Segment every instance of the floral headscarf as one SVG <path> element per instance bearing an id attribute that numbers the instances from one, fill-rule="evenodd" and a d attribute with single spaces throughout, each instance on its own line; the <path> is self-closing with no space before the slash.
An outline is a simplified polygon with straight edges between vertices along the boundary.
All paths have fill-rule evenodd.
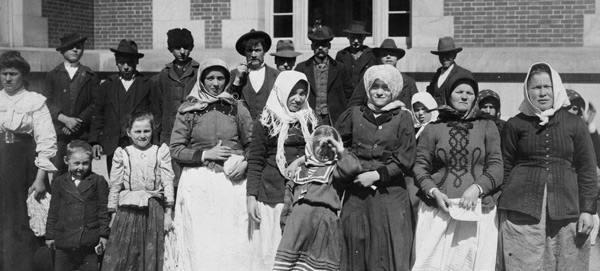
<path id="1" fill-rule="evenodd" d="M 519 107 L 519 111 L 529 116 L 537 116 L 541 121 L 539 124 L 543 126 L 549 122 L 549 117 L 553 116 L 556 111 L 563 107 L 569 106 L 570 102 L 566 91 L 564 87 L 561 79 L 559 74 L 550 66 L 546 63 L 540 62 L 542 63 L 536 63 L 531 66 L 528 73 L 523 87 L 524 99 Z M 542 111 L 538 108 L 534 106 L 528 94 L 528 82 L 532 68 L 539 64 L 544 65 L 548 67 L 551 72 L 550 77 L 551 77 L 553 93 L 553 104 L 552 108 Z"/>
<path id="2" fill-rule="evenodd" d="M 308 96 L 310 92 L 310 85 L 307 80 L 305 74 L 295 71 L 283 71 L 278 76 L 268 98 L 264 109 L 260 117 L 261 124 L 269 129 L 269 136 L 278 136 L 276 160 L 279 169 L 282 175 L 285 175 L 285 170 L 287 166 L 285 155 L 284 146 L 288 136 L 290 125 L 299 122 L 303 136 L 306 142 L 310 143 L 311 133 L 309 130 L 309 125 L 314 129 L 318 124 L 317 119 L 313 111 L 308 104 Z M 306 100 L 298 112 L 290 112 L 287 103 L 288 98 L 293 88 L 299 81 L 305 81 L 308 88 L 306 91 Z"/>
<path id="3" fill-rule="evenodd" d="M 382 111 L 389 111 L 397 108 L 405 106 L 401 101 L 396 100 L 400 93 L 402 89 L 403 85 L 403 80 L 402 76 L 398 70 L 394 66 L 382 64 L 373 66 L 367 69 L 363 77 L 365 89 L 367 93 L 368 101 L 368 106 L 373 112 Z M 372 100 L 370 96 L 369 91 L 372 85 L 377 79 L 381 80 L 387 84 L 392 93 L 392 101 L 378 111 L 373 104 Z"/>
<path id="4" fill-rule="evenodd" d="M 202 62 L 198 71 L 197 81 L 190 93 L 186 98 L 186 103 L 183 104 L 179 111 L 183 113 L 193 110 L 202 110 L 212 103 L 219 101 L 224 101 L 231 104 L 234 102 L 233 96 L 229 93 L 226 90 L 230 82 L 231 75 L 227 66 L 223 60 L 215 58 L 208 58 Z M 226 78 L 224 89 L 220 94 L 215 96 L 206 90 L 206 86 L 202 82 L 206 75 L 203 73 L 214 67 L 218 67 L 224 74 Z"/>
<path id="5" fill-rule="evenodd" d="M 439 113 L 437 110 L 433 110 L 438 107 L 437 103 L 433 97 L 429 93 L 425 92 L 420 92 L 412 95 L 412 101 L 411 110 L 413 118 L 414 126 L 415 128 L 419 128 L 419 130 L 416 134 L 417 139 L 422 131 L 423 131 L 425 126 L 429 123 L 437 120 Z M 417 102 L 423 104 L 428 110 L 432 110 L 434 111 L 430 111 L 431 115 L 431 120 L 426 123 L 421 124 L 417 118 L 414 111 L 414 107 Z"/>

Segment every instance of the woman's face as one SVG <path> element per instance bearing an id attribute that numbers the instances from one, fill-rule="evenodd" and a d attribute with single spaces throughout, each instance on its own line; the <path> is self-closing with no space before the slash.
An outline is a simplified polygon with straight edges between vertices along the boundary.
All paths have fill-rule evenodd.
<path id="1" fill-rule="evenodd" d="M 289 111 L 292 112 L 296 112 L 300 110 L 305 102 L 306 102 L 307 94 L 308 93 L 307 84 L 301 81 L 299 81 L 292 89 L 292 90 L 289 95 L 287 101 L 287 106 Z"/>
<path id="2" fill-rule="evenodd" d="M 218 69 L 211 69 L 213 70 L 209 70 L 205 78 L 204 79 L 203 83 L 209 93 L 216 96 L 222 93 L 224 89 L 226 82 L 226 78 L 222 71 Z"/>
<path id="3" fill-rule="evenodd" d="M 551 79 L 550 74 L 543 72 L 531 75 L 527 87 L 527 91 L 530 99 L 534 106 L 538 108 L 539 110 L 544 111 L 552 108 L 554 100 L 553 94 L 553 88 Z"/>
<path id="4" fill-rule="evenodd" d="M 392 98 L 392 93 L 387 84 L 381 80 L 379 79 L 375 79 L 369 90 L 369 93 L 370 99 L 375 106 L 379 108 L 383 107 L 391 102 Z"/>
<path id="5" fill-rule="evenodd" d="M 495 117 L 496 115 L 496 109 L 493 103 L 489 102 L 486 102 L 481 105 L 480 110 L 484 115 Z"/>
<path id="6" fill-rule="evenodd" d="M 475 93 L 471 85 L 464 83 L 454 88 L 451 94 L 450 100 L 453 108 L 460 112 L 466 112 L 470 109 L 475 98 Z"/>
<path id="7" fill-rule="evenodd" d="M 415 116 L 421 124 L 426 123 L 430 121 L 432 116 L 431 112 L 427 112 L 427 107 L 420 102 L 416 102 L 413 106 L 413 111 L 415 115 Z"/>
<path id="8" fill-rule="evenodd" d="M 0 80 L 4 88 L 7 93 L 13 93 L 18 90 L 22 86 L 23 82 L 23 78 L 22 74 L 19 69 L 13 68 L 5 68 L 0 70 Z"/>
<path id="9" fill-rule="evenodd" d="M 568 107 L 568 112 L 575 115 L 580 116 L 581 110 L 579 106 L 575 105 L 572 105 Z"/>

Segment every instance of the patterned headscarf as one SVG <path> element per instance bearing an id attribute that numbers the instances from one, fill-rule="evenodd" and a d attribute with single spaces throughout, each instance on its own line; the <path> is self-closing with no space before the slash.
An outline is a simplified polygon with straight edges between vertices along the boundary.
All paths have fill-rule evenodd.
<path id="1" fill-rule="evenodd" d="M 402 76 L 398 70 L 394 66 L 382 64 L 373 66 L 367 69 L 363 77 L 365 89 L 367 93 L 368 101 L 368 107 L 374 112 L 389 111 L 395 109 L 399 107 L 406 106 L 400 101 L 396 100 L 400 93 L 402 89 L 403 85 L 403 80 Z M 370 88 L 377 79 L 382 81 L 387 84 L 392 94 L 391 101 L 385 106 L 379 110 L 376 109 L 372 101 L 372 99 L 369 93 Z"/>
<path id="2" fill-rule="evenodd" d="M 269 129 L 269 136 L 278 136 L 276 160 L 279 169 L 282 175 L 285 175 L 285 170 L 287 166 L 285 155 L 284 146 L 288 136 L 290 125 L 299 122 L 303 136 L 306 142 L 310 143 L 311 133 L 309 130 L 309 125 L 314 129 L 318 124 L 317 119 L 313 111 L 308 104 L 308 96 L 310 92 L 310 85 L 307 80 L 305 74 L 295 71 L 283 71 L 278 76 L 268 98 L 264 109 L 260 117 L 261 124 Z M 290 112 L 286 104 L 293 87 L 300 81 L 305 81 L 308 87 L 306 91 L 306 100 L 298 112 Z"/>
<path id="3" fill-rule="evenodd" d="M 569 106 L 570 102 L 566 91 L 564 87 L 561 79 L 559 74 L 550 66 L 546 63 L 541 62 L 533 64 L 530 68 L 523 87 L 524 99 L 519 107 L 519 111 L 529 116 L 537 116 L 541 121 L 539 124 L 543 126 L 549 122 L 549 117 L 553 116 L 556 111 L 563 107 Z M 533 104 L 528 94 L 528 81 L 533 67 L 539 64 L 544 65 L 548 67 L 551 72 L 550 76 L 551 78 L 554 97 L 553 104 L 552 108 L 542 111 Z"/>
<path id="4" fill-rule="evenodd" d="M 416 134 L 417 139 L 420 134 L 424 129 L 425 126 L 429 123 L 437 120 L 439 114 L 438 110 L 432 110 L 438 107 L 437 103 L 433 97 L 429 93 L 425 92 L 420 92 L 413 95 L 412 98 L 411 113 L 412 111 L 414 126 L 415 128 L 419 128 L 419 130 Z M 414 109 L 415 104 L 419 102 L 422 104 L 429 110 L 431 114 L 431 118 L 429 122 L 425 123 L 420 123 L 415 114 Z"/>

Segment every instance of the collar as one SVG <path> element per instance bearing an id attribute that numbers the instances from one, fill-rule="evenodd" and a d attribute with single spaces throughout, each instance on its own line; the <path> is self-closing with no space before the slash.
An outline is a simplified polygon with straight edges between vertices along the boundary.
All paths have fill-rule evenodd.
<path id="1" fill-rule="evenodd" d="M 260 69 L 254 69 L 256 70 L 249 69 L 249 72 L 256 71 L 260 71 L 264 69 L 265 69 L 266 65 L 266 64 L 264 61 L 259 68 Z"/>
<path id="2" fill-rule="evenodd" d="M 65 68 L 67 69 L 70 68 L 75 68 L 75 69 L 80 67 L 80 62 L 72 63 L 69 62 L 65 60 L 63 63 Z"/>
<path id="3" fill-rule="evenodd" d="M 456 64 L 457 63 L 453 63 L 448 69 L 444 70 L 442 65 L 441 70 L 441 72 L 442 74 L 448 71 L 451 71 L 454 67 Z"/>
<path id="4" fill-rule="evenodd" d="M 122 78 L 123 77 L 119 75 L 118 78 L 122 81 L 128 82 L 132 82 L 137 78 L 137 74 L 136 72 L 130 80 L 126 80 Z"/>
<path id="5" fill-rule="evenodd" d="M 313 57 L 313 61 L 315 65 L 322 64 L 327 64 L 325 65 L 329 64 L 329 56 L 326 56 L 324 60 L 320 61 L 317 57 Z"/>

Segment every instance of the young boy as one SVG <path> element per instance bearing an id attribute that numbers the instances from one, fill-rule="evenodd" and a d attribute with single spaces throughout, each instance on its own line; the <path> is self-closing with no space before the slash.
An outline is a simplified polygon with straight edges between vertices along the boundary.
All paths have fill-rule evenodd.
<path id="1" fill-rule="evenodd" d="M 87 142 L 76 140 L 68 144 L 64 161 L 68 166 L 68 172 L 55 179 L 52 184 L 52 195 L 46 229 L 46 244 L 50 248 L 56 247 L 55 260 L 55 270 L 68 271 L 81 271 L 98 270 L 98 259 L 96 253 L 101 253 L 107 242 L 109 231 L 110 217 L 107 210 L 108 192 L 108 185 L 104 177 L 91 172 L 92 148 Z"/>

